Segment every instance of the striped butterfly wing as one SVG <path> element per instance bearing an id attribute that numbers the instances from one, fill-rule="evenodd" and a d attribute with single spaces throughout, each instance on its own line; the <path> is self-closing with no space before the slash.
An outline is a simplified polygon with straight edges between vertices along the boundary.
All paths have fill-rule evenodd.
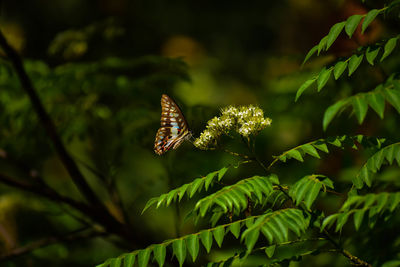
<path id="1" fill-rule="evenodd" d="M 167 151 L 171 149 L 175 149 L 186 139 L 190 138 L 191 134 L 188 128 L 188 125 L 181 111 L 176 103 L 167 95 L 163 94 L 161 100 L 161 105 L 162 109 L 161 116 L 161 126 L 157 132 L 154 146 L 154 150 L 156 154 L 161 155 Z"/>

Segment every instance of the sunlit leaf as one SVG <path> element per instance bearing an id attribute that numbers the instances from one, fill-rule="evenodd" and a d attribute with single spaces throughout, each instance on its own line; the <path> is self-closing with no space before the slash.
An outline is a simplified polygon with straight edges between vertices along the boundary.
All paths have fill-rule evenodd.
<path id="1" fill-rule="evenodd" d="M 201 241 L 207 252 L 208 253 L 209 253 L 212 245 L 213 240 L 211 232 L 207 231 L 204 231 L 200 233 L 200 237 Z"/>
<path id="2" fill-rule="evenodd" d="M 395 37 L 388 40 L 384 47 L 384 52 L 382 56 L 380 61 L 382 62 L 385 58 L 391 54 L 395 47 L 397 43 L 398 39 L 399 38 Z"/>
<path id="3" fill-rule="evenodd" d="M 116 258 L 112 259 L 110 263 L 110 267 L 120 267 L 121 265 L 121 263 L 122 259 L 118 257 L 119 258 Z"/>
<path id="4" fill-rule="evenodd" d="M 136 255 L 137 254 L 129 253 L 131 254 L 127 254 L 124 258 L 124 267 L 130 267 L 134 266 Z"/>
<path id="5" fill-rule="evenodd" d="M 326 43 L 326 50 L 328 50 L 333 43 L 337 38 L 343 29 L 346 23 L 347 22 L 339 22 L 341 23 L 337 23 L 331 27 L 329 34 L 328 32 L 328 37 Z"/>
<path id="6" fill-rule="evenodd" d="M 350 75 L 358 68 L 362 61 L 363 57 L 363 55 L 358 55 L 354 54 L 350 59 L 348 65 L 348 69 L 349 71 L 348 76 L 352 76 Z"/>
<path id="7" fill-rule="evenodd" d="M 323 121 L 323 129 L 326 130 L 328 126 L 337 113 L 348 103 L 348 99 L 344 99 L 339 101 L 327 108 L 324 114 Z"/>
<path id="8" fill-rule="evenodd" d="M 362 15 L 352 15 L 346 20 L 345 31 L 349 37 L 350 38 L 351 38 L 354 32 L 357 28 L 360 22 L 363 17 Z"/>
<path id="9" fill-rule="evenodd" d="M 247 236 L 246 234 L 245 240 L 245 244 L 247 248 L 247 251 L 252 251 L 252 248 L 253 250 L 255 244 L 258 240 L 259 234 L 259 230 L 253 230 L 255 231 L 251 231 Z"/>
<path id="10" fill-rule="evenodd" d="M 224 237 L 225 233 L 225 228 L 222 226 L 220 226 L 216 228 L 213 232 L 213 233 L 215 240 L 219 247 L 221 247 Z"/>
<path id="11" fill-rule="evenodd" d="M 334 77 L 336 81 L 342 74 L 345 70 L 347 66 L 347 62 L 345 61 L 340 61 L 336 63 L 334 67 Z"/>
<path id="12" fill-rule="evenodd" d="M 315 54 L 315 53 L 318 49 L 318 45 L 317 45 L 313 47 L 307 54 L 302 64 L 303 65 L 307 62 L 312 55 Z"/>
<path id="13" fill-rule="evenodd" d="M 361 124 L 365 118 L 368 108 L 368 104 L 365 98 L 361 96 L 359 97 L 354 97 L 352 102 L 355 114 L 357 118 L 359 124 Z"/>
<path id="14" fill-rule="evenodd" d="M 324 87 L 329 79 L 331 73 L 333 68 L 325 69 L 326 68 L 322 69 L 318 76 L 317 83 L 317 88 L 318 92 Z"/>
<path id="15" fill-rule="evenodd" d="M 270 245 L 272 246 L 268 246 L 265 250 L 266 255 L 270 258 L 272 258 L 274 254 L 276 246 L 277 245 Z"/>
<path id="16" fill-rule="evenodd" d="M 151 250 L 147 249 L 142 249 L 144 250 L 140 250 L 138 254 L 138 263 L 139 267 L 146 267 L 148 263 L 150 256 Z"/>
<path id="17" fill-rule="evenodd" d="M 174 255 L 177 257 L 180 267 L 182 267 L 184 262 L 186 258 L 186 248 L 185 241 L 182 239 L 177 239 L 172 243 Z"/>
<path id="18" fill-rule="evenodd" d="M 366 94 L 366 96 L 368 103 L 374 111 L 378 114 L 381 119 L 383 119 L 384 115 L 385 101 L 384 96 L 379 92 L 372 92 L 368 94 Z"/>
<path id="19" fill-rule="evenodd" d="M 189 252 L 189 253 L 192 257 L 194 263 L 198 255 L 199 251 L 199 239 L 198 235 L 190 235 L 185 239 L 186 241 L 186 245 Z"/>
<path id="20" fill-rule="evenodd" d="M 373 9 L 369 11 L 365 17 L 363 22 L 362 25 L 362 29 L 361 33 L 364 34 L 365 31 L 370 24 L 375 18 L 379 13 L 379 10 L 375 9 Z"/>
<path id="21" fill-rule="evenodd" d="M 368 47 L 366 53 L 365 53 L 367 61 L 372 65 L 374 65 L 374 61 L 378 54 L 381 48 L 380 47 L 373 49 L 370 47 Z"/>
<path id="22" fill-rule="evenodd" d="M 164 265 L 166 254 L 166 247 L 163 245 L 162 244 L 155 246 L 153 249 L 153 253 L 154 257 L 159 265 L 161 267 Z"/>
<path id="23" fill-rule="evenodd" d="M 383 90 L 385 97 L 386 100 L 396 109 L 399 114 L 400 112 L 400 91 L 398 90 L 386 89 L 384 90 Z"/>
<path id="24" fill-rule="evenodd" d="M 241 225 L 240 226 L 240 222 L 236 222 L 236 223 L 231 224 L 229 227 L 230 232 L 237 238 L 239 237 Z"/>
<path id="25" fill-rule="evenodd" d="M 317 79 L 315 78 L 308 80 L 302 84 L 300 88 L 297 90 L 295 100 L 296 102 L 298 99 L 309 86 L 314 83 Z"/>

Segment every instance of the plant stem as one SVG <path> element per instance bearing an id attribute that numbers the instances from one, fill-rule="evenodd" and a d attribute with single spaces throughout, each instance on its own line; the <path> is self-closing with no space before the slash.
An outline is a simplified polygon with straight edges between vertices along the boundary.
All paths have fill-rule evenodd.
<path id="1" fill-rule="evenodd" d="M 103 205 L 88 184 L 84 178 L 77 165 L 67 151 L 61 140 L 49 115 L 46 111 L 33 86 L 31 81 L 24 68 L 22 60 L 16 51 L 9 45 L 2 32 L 0 30 L 0 45 L 13 65 L 22 87 L 29 97 L 33 107 L 41 123 L 52 142 L 62 162 L 70 175 L 71 178 L 82 194 L 86 198 L 88 202 L 98 207 L 102 207 Z"/>

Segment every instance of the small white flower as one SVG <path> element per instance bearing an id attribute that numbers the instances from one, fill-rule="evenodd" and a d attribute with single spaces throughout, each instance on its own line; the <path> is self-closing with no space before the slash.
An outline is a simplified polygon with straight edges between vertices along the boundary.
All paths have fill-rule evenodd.
<path id="1" fill-rule="evenodd" d="M 244 137 L 249 137 L 249 135 L 255 135 L 267 126 L 270 126 L 272 121 L 270 118 L 264 118 L 264 114 L 261 108 L 252 105 L 236 107 L 231 106 L 221 109 L 222 116 L 218 117 L 215 117 L 208 121 L 205 131 L 195 140 L 194 145 L 201 149 L 209 149 L 216 145 L 219 137 L 224 134 L 228 134 L 232 130 L 234 130 Z"/>

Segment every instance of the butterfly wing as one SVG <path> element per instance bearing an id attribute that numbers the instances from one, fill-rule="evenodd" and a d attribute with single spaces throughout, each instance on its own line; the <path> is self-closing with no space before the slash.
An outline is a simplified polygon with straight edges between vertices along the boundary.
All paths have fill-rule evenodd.
<path id="1" fill-rule="evenodd" d="M 188 125 L 181 111 L 176 103 L 167 95 L 163 94 L 161 100 L 161 105 L 162 109 L 161 116 L 161 126 L 157 132 L 154 147 L 154 152 L 160 155 L 171 149 L 175 149 L 185 140 L 190 136 L 190 132 L 188 128 Z"/>

